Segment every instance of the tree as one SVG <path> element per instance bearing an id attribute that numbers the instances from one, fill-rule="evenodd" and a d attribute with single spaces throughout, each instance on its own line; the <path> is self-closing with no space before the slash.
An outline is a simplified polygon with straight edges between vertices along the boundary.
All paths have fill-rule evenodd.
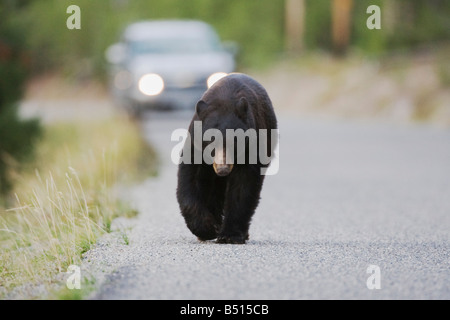
<path id="1" fill-rule="evenodd" d="M 23 86 L 27 76 L 28 57 L 24 48 L 24 35 L 18 30 L 10 27 L 7 22 L 8 13 L 11 14 L 10 10 L 5 10 L 6 7 L 0 7 L 0 196 L 7 194 L 10 189 L 12 184 L 11 169 L 31 155 L 34 143 L 40 132 L 40 126 L 38 120 L 23 120 L 18 117 L 17 102 L 22 94 Z"/>
<path id="2" fill-rule="evenodd" d="M 305 12 L 305 0 L 286 0 L 285 5 L 285 19 L 286 41 L 286 48 L 288 52 L 292 54 L 299 54 L 302 50 L 304 45 L 303 43 L 305 19 L 304 20 Z"/>
<path id="3" fill-rule="evenodd" d="M 332 33 L 333 49 L 336 54 L 345 54 L 346 51 L 350 42 L 351 20 L 351 14 L 353 6 L 353 0 L 332 0 Z"/>

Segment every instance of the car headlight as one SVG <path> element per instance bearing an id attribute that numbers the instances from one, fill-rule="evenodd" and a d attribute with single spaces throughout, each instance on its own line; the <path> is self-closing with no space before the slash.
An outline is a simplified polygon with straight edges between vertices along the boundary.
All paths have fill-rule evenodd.
<path id="1" fill-rule="evenodd" d="M 228 75 L 227 73 L 221 72 L 216 72 L 218 73 L 214 73 L 208 77 L 207 81 L 207 85 L 208 89 L 215 83 L 222 78 Z"/>
<path id="2" fill-rule="evenodd" d="M 160 94 L 164 89 L 164 82 L 162 78 L 162 77 L 157 74 L 153 73 L 149 74 L 146 74 L 140 78 L 139 82 L 138 83 L 139 90 L 144 94 L 150 96 L 154 96 Z"/>

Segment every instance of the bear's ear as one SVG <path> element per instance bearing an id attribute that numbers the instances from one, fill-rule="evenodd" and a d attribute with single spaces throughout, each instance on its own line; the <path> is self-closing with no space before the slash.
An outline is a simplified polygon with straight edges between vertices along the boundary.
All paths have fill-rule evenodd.
<path id="1" fill-rule="evenodd" d="M 208 107 L 207 103 L 202 100 L 199 100 L 196 106 L 196 112 L 199 117 L 200 117 L 200 114 Z"/>
<path id="2" fill-rule="evenodd" d="M 246 97 L 242 97 L 238 102 L 236 105 L 236 113 L 240 119 L 241 118 L 244 121 L 246 121 L 248 117 L 248 101 L 244 98 Z"/>

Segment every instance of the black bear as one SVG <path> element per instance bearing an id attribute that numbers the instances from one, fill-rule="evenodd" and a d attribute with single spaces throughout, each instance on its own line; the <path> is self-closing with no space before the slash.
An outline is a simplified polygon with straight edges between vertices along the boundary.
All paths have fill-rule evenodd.
<path id="1" fill-rule="evenodd" d="M 269 97 L 265 89 L 254 79 L 244 74 L 232 73 L 216 82 L 211 88 L 206 91 L 197 104 L 194 116 L 189 127 L 190 139 L 186 139 L 182 155 L 185 160 L 187 154 L 188 161 L 183 161 L 179 164 L 178 173 L 177 199 L 183 216 L 190 231 L 197 236 L 199 240 L 211 240 L 217 238 L 218 243 L 242 244 L 246 242 L 251 219 L 259 202 L 264 176 L 261 169 L 269 166 L 278 137 L 274 139 L 271 133 L 277 129 L 277 120 Z M 194 128 L 200 124 L 202 135 L 210 129 L 214 129 L 224 137 L 230 132 L 245 132 L 243 148 L 237 150 L 239 143 L 235 143 L 227 149 L 228 142 L 212 149 L 210 162 L 203 155 L 207 144 L 203 139 L 198 143 L 198 137 L 193 136 L 199 132 Z M 264 154 L 269 161 L 262 161 L 260 157 L 254 158 L 257 149 L 257 155 Z M 201 161 L 195 161 L 194 153 L 200 151 Z M 250 137 L 256 137 L 256 145 L 256 149 L 250 145 L 255 143 Z M 244 161 L 238 161 L 239 154 Z M 254 135 L 250 134 L 253 129 Z M 233 141 L 237 139 L 237 134 Z"/>

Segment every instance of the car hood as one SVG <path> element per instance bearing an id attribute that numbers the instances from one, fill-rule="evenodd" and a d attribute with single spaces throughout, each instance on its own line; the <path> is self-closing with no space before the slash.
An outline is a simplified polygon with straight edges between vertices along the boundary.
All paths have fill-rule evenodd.
<path id="1" fill-rule="evenodd" d="M 215 72 L 232 72 L 234 69 L 234 62 L 232 56 L 227 53 L 209 53 L 205 54 L 163 54 L 153 54 L 137 56 L 128 63 L 128 70 L 135 76 L 140 76 L 147 73 L 157 73 L 163 76 L 175 76 L 181 74 L 190 74 L 198 76 L 207 76 Z"/>

